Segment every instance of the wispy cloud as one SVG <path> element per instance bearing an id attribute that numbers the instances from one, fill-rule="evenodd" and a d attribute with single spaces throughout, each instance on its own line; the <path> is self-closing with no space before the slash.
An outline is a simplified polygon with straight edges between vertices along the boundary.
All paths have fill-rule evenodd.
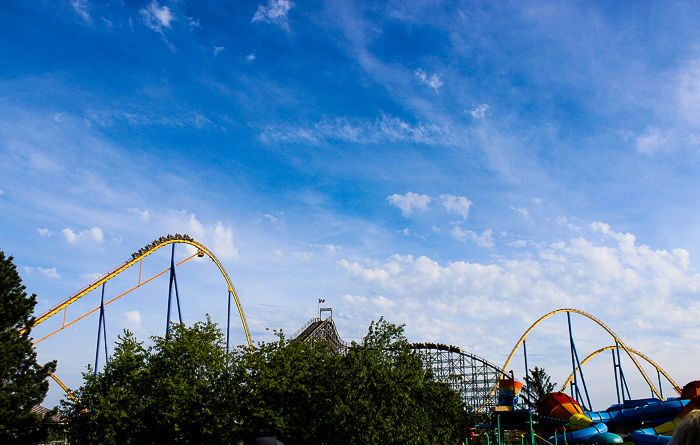
<path id="1" fill-rule="evenodd" d="M 91 6 L 88 0 L 71 0 L 71 4 L 77 14 L 88 24 L 92 24 L 92 19 L 90 15 L 89 10 Z"/>
<path id="2" fill-rule="evenodd" d="M 37 227 L 37 231 L 41 236 L 45 237 L 49 237 L 52 236 L 54 232 L 47 228 L 42 229 L 38 228 Z"/>
<path id="3" fill-rule="evenodd" d="M 464 142 L 463 138 L 453 133 L 449 128 L 432 125 L 413 125 L 399 118 L 382 113 L 376 120 L 372 121 L 365 119 L 350 119 L 345 117 L 327 118 L 311 126 L 287 126 L 269 127 L 262 132 L 261 139 L 265 142 L 295 142 L 304 141 L 316 143 L 323 141 L 340 141 L 365 144 L 387 142 L 409 142 L 407 143 L 458 145 Z"/>
<path id="4" fill-rule="evenodd" d="M 123 313 L 123 315 L 126 321 L 131 324 L 134 325 L 140 326 L 141 324 L 141 316 L 138 310 L 134 310 L 132 311 L 127 311 Z"/>
<path id="5" fill-rule="evenodd" d="M 444 207 L 446 208 L 449 213 L 456 213 L 462 216 L 463 220 L 465 220 L 468 218 L 470 206 L 473 204 L 470 200 L 463 196 L 455 196 L 448 194 L 442 194 L 440 198 Z"/>
<path id="6" fill-rule="evenodd" d="M 47 277 L 51 278 L 60 279 L 61 277 L 56 268 L 47 268 L 37 267 L 37 270 L 41 273 Z"/>
<path id="7" fill-rule="evenodd" d="M 510 206 L 511 210 L 515 211 L 521 214 L 525 219 L 529 219 L 530 218 L 530 214 L 528 209 L 524 207 L 522 208 L 517 208 L 513 206 Z"/>
<path id="8" fill-rule="evenodd" d="M 340 245 L 328 244 L 322 244 L 324 245 L 316 244 L 311 244 L 308 246 L 321 249 L 324 253 L 334 254 L 341 250 L 341 246 Z"/>
<path id="9" fill-rule="evenodd" d="M 265 22 L 275 24 L 286 30 L 289 30 L 288 14 L 295 4 L 288 0 L 268 0 L 268 6 L 260 5 L 256 11 L 252 19 L 252 22 Z"/>
<path id="10" fill-rule="evenodd" d="M 483 119 L 485 115 L 485 114 L 490 107 L 488 104 L 481 104 L 470 110 L 464 110 L 466 111 L 471 115 L 473 119 Z"/>
<path id="11" fill-rule="evenodd" d="M 168 6 L 159 6 L 158 0 L 152 0 L 147 6 L 139 11 L 145 25 L 159 34 L 167 45 L 173 51 L 175 50 L 174 46 L 168 40 L 163 30 L 164 28 L 171 29 L 171 22 L 175 20 L 175 17 Z"/>
<path id="12" fill-rule="evenodd" d="M 68 228 L 63 229 L 62 232 L 66 240 L 71 244 L 78 244 L 86 242 L 91 242 L 102 243 L 104 240 L 103 231 L 98 227 L 93 227 L 93 228 L 81 231 L 81 232 L 76 234 L 72 229 Z"/>
<path id="13" fill-rule="evenodd" d="M 215 46 L 213 51 L 213 55 L 216 56 L 221 52 L 225 50 L 225 47 L 221 46 Z"/>
<path id="14" fill-rule="evenodd" d="M 423 211 L 428 211 L 428 204 L 433 200 L 427 195 L 423 194 L 423 195 L 411 192 L 408 192 L 404 195 L 395 194 L 386 198 L 391 204 L 401 209 L 402 211 L 402 216 L 409 217 L 413 212 L 414 208 Z"/>
<path id="15" fill-rule="evenodd" d="M 215 223 L 204 223 L 197 219 L 194 213 L 189 213 L 185 210 L 178 212 L 172 212 L 159 223 L 170 233 L 187 233 L 192 236 L 198 241 L 209 247 L 220 260 L 235 259 L 239 259 L 239 249 L 235 246 L 233 228 L 225 226 L 220 220 Z"/>
<path id="16" fill-rule="evenodd" d="M 310 252 L 295 252 L 297 253 L 292 253 L 292 255 L 299 258 L 304 261 L 309 261 L 313 258 L 314 254 Z"/>
<path id="17" fill-rule="evenodd" d="M 139 215 L 139 219 L 143 221 L 148 222 L 150 217 L 148 210 L 145 210 L 141 211 L 137 208 L 130 208 L 126 210 L 130 213 L 133 213 Z"/>
<path id="18" fill-rule="evenodd" d="M 492 235 L 493 233 L 492 229 L 488 229 L 480 234 L 477 232 L 470 230 L 465 230 L 459 227 L 454 227 L 452 231 L 451 230 L 451 235 L 461 241 L 473 241 L 479 245 L 490 249 L 495 246 Z"/>
<path id="19" fill-rule="evenodd" d="M 438 74 L 434 74 L 429 77 L 421 68 L 417 68 L 414 72 L 416 76 L 420 81 L 421 83 L 426 85 L 434 89 L 437 94 L 440 88 L 444 83 L 440 80 L 440 76 Z"/>

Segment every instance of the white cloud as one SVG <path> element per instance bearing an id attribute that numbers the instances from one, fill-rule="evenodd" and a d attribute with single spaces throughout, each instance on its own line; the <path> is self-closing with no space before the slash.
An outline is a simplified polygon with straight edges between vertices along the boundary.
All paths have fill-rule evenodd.
<path id="1" fill-rule="evenodd" d="M 273 250 L 273 253 L 277 256 L 283 256 L 283 252 L 280 250 Z"/>
<path id="2" fill-rule="evenodd" d="M 527 244 L 527 240 L 518 240 L 508 243 L 507 244 L 514 247 L 526 247 L 528 243 Z"/>
<path id="3" fill-rule="evenodd" d="M 664 132 L 656 128 L 648 128 L 645 133 L 645 134 L 637 138 L 636 143 L 636 147 L 639 153 L 647 154 L 668 148 L 669 139 L 664 133 Z"/>
<path id="4" fill-rule="evenodd" d="M 278 143 L 303 141 L 317 144 L 322 141 L 340 141 L 365 144 L 372 144 L 386 142 L 392 143 L 405 142 L 433 145 L 442 144 L 456 146 L 464 143 L 464 135 L 456 135 L 446 127 L 440 127 L 433 125 L 413 125 L 396 117 L 381 113 L 377 119 L 373 121 L 365 119 L 349 119 L 345 117 L 328 118 L 324 119 L 310 127 L 267 127 L 260 136 L 263 142 L 274 142 Z"/>
<path id="5" fill-rule="evenodd" d="M 140 325 L 141 323 L 141 318 L 140 314 L 138 310 L 134 310 L 132 311 L 128 311 L 123 313 L 123 315 L 126 321 L 131 324 L 136 325 Z"/>
<path id="6" fill-rule="evenodd" d="M 139 11 L 143 18 L 146 26 L 158 32 L 162 32 L 162 27 L 171 28 L 171 23 L 175 18 L 168 6 L 159 6 L 158 0 L 152 0 L 150 4 L 145 8 Z"/>
<path id="7" fill-rule="evenodd" d="M 175 17 L 168 6 L 159 6 L 158 0 L 152 0 L 147 7 L 140 10 L 139 12 L 146 26 L 161 35 L 162 38 L 172 52 L 176 49 L 174 47 L 166 37 L 163 28 L 171 29 L 171 22 L 175 20 Z"/>
<path id="8" fill-rule="evenodd" d="M 63 121 L 63 117 L 62 113 L 58 113 L 54 114 L 54 121 L 58 122 L 62 122 Z"/>
<path id="9" fill-rule="evenodd" d="M 448 194 L 444 194 L 440 196 L 442 203 L 449 213 L 456 213 L 462 216 L 464 221 L 468 218 L 470 206 L 473 204 L 470 200 L 463 196 L 455 196 Z"/>
<path id="10" fill-rule="evenodd" d="M 3 189 L 0 189 L 0 195 L 4 195 L 4 193 L 5 193 Z"/>
<path id="11" fill-rule="evenodd" d="M 147 210 L 141 211 L 137 208 L 130 208 L 126 210 L 130 213 L 133 213 L 139 215 L 139 219 L 143 221 L 148 222 L 150 217 L 150 215 L 148 211 Z"/>
<path id="12" fill-rule="evenodd" d="M 246 55 L 245 58 L 246 62 L 250 62 L 249 63 L 255 60 L 256 58 L 255 54 L 248 54 L 250 55 Z"/>
<path id="13" fill-rule="evenodd" d="M 84 273 L 79 276 L 83 279 L 83 280 L 89 283 L 91 283 L 98 280 L 98 279 L 102 278 L 103 274 L 97 273 Z"/>
<path id="14" fill-rule="evenodd" d="M 42 236 L 44 237 L 48 237 L 52 236 L 54 232 L 47 228 L 41 229 L 37 228 L 37 232 Z"/>
<path id="15" fill-rule="evenodd" d="M 26 274 L 29 274 L 33 272 L 33 267 L 23 266 L 22 268 Z"/>
<path id="16" fill-rule="evenodd" d="M 396 232 L 405 236 L 410 236 L 411 234 L 409 227 L 404 229 Z"/>
<path id="17" fill-rule="evenodd" d="M 393 205 L 402 209 L 402 216 L 408 217 L 413 213 L 413 209 L 416 208 L 424 211 L 428 211 L 428 204 L 432 199 L 426 194 L 421 195 L 413 192 L 409 192 L 404 195 L 395 194 L 385 198 Z"/>
<path id="18" fill-rule="evenodd" d="M 313 256 L 314 256 L 313 253 L 309 252 L 300 252 L 296 253 L 292 253 L 292 255 L 297 257 L 305 261 L 310 261 Z"/>
<path id="19" fill-rule="evenodd" d="M 172 212 L 163 223 L 168 233 L 187 233 L 197 241 L 208 247 L 220 260 L 235 259 L 239 259 L 239 249 L 235 247 L 233 229 L 225 226 L 222 222 L 218 221 L 214 224 L 208 223 L 203 223 L 197 219 L 195 214 L 183 210 L 179 212 Z"/>
<path id="20" fill-rule="evenodd" d="M 215 48 L 214 46 L 213 55 L 216 56 L 220 53 L 220 52 L 225 50 L 225 47 L 221 46 L 216 46 Z"/>
<path id="21" fill-rule="evenodd" d="M 424 256 L 395 255 L 382 262 L 340 260 L 338 264 L 353 282 L 353 295 L 343 296 L 343 301 L 357 318 L 360 314 L 376 319 L 379 315 L 406 323 L 410 338 L 419 341 L 437 340 L 444 343 L 452 341 L 465 349 L 500 363 L 520 335 L 540 316 L 557 308 L 572 307 L 586 311 L 603 320 L 627 341 L 635 340 L 633 347 L 649 353 L 658 361 L 657 354 L 664 349 L 651 345 L 648 350 L 639 344 L 645 337 L 673 342 L 675 347 L 683 342 L 685 353 L 694 350 L 700 338 L 695 327 L 700 316 L 700 274 L 694 273 L 688 252 L 682 249 L 672 251 L 656 250 L 637 244 L 634 235 L 616 232 L 608 225 L 596 221 L 590 228 L 604 235 L 603 242 L 593 242 L 581 237 L 546 245 L 519 240 L 512 244 L 527 250 L 519 250 L 514 257 L 494 256 L 489 263 L 440 262 Z M 609 344 L 609 338 L 601 339 L 599 331 L 588 332 L 585 323 L 576 322 L 577 346 L 590 351 Z M 536 333 L 530 335 L 543 341 L 547 351 L 553 348 L 552 333 Z M 380 297 L 394 303 L 379 309 L 372 306 L 372 299 Z M 674 350 L 665 350 L 666 359 L 673 361 Z M 449 333 L 458 331 L 470 333 L 466 335 Z M 545 322 L 538 330 L 548 329 Z M 470 344 L 475 334 L 479 340 Z M 590 343 L 579 346 L 579 341 Z"/>
<path id="22" fill-rule="evenodd" d="M 310 247 L 313 247 L 321 249 L 324 253 L 334 254 L 341 250 L 341 246 L 337 245 L 329 244 L 318 245 L 320 244 L 311 244 Z"/>
<path id="23" fill-rule="evenodd" d="M 71 4 L 75 11 L 86 23 L 91 24 L 92 20 L 90 14 L 89 15 L 90 3 L 86 0 L 71 0 Z"/>
<path id="24" fill-rule="evenodd" d="M 576 226 L 573 222 L 569 222 L 567 218 L 565 217 L 557 217 L 556 220 L 557 224 L 561 226 L 567 227 L 573 230 L 577 231 L 581 231 L 583 227 Z"/>
<path id="25" fill-rule="evenodd" d="M 44 275 L 50 278 L 60 279 L 61 278 L 60 274 L 58 274 L 57 270 L 54 266 L 54 268 L 46 269 L 41 267 L 37 267 L 37 270 Z"/>
<path id="26" fill-rule="evenodd" d="M 466 111 L 471 115 L 473 119 L 483 119 L 485 115 L 486 111 L 491 107 L 487 104 L 482 104 L 477 106 L 471 110 L 464 110 Z"/>
<path id="27" fill-rule="evenodd" d="M 252 22 L 256 22 L 260 21 L 275 24 L 289 31 L 288 15 L 289 11 L 294 7 L 294 3 L 288 0 L 268 0 L 268 6 L 260 5 L 256 11 L 252 19 Z"/>
<path id="28" fill-rule="evenodd" d="M 94 227 L 88 230 L 84 230 L 77 234 L 70 228 L 66 228 L 62 230 L 63 235 L 68 242 L 72 244 L 79 244 L 87 241 L 91 241 L 99 243 L 103 242 L 104 238 L 102 230 L 98 227 Z"/>
<path id="29" fill-rule="evenodd" d="M 437 94 L 439 89 L 444 83 L 440 80 L 440 76 L 437 74 L 433 74 L 429 79 L 427 75 L 421 68 L 417 68 L 414 73 L 419 80 L 424 84 L 434 89 Z"/>
<path id="30" fill-rule="evenodd" d="M 533 204 L 537 205 L 541 205 L 542 200 L 539 198 L 533 198 L 532 200 Z"/>
<path id="31" fill-rule="evenodd" d="M 201 24 L 199 19 L 197 19 L 190 17 L 185 17 L 186 20 L 191 32 L 194 28 L 201 28 Z"/>
<path id="32" fill-rule="evenodd" d="M 465 242 L 469 240 L 475 242 L 479 245 L 488 248 L 492 248 L 495 244 L 493 240 L 492 232 L 491 228 L 486 230 L 480 234 L 474 231 L 470 230 L 464 230 L 459 227 L 455 227 L 451 232 L 452 236 L 460 240 Z"/>
<path id="33" fill-rule="evenodd" d="M 510 208 L 515 211 L 521 214 L 524 218 L 528 219 L 531 217 L 527 208 L 516 208 L 512 206 Z"/>

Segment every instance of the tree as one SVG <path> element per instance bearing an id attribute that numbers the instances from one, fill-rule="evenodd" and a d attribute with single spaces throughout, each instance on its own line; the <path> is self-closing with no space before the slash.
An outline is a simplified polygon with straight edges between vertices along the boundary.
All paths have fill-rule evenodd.
<path id="1" fill-rule="evenodd" d="M 285 341 L 282 335 L 277 343 L 262 345 L 251 354 L 238 355 L 242 361 L 238 369 L 249 369 L 242 385 L 248 397 L 242 397 L 241 418 L 245 426 L 242 439 L 246 441 L 264 435 L 274 435 L 288 445 L 317 444 L 457 444 L 465 437 L 470 423 L 459 395 L 446 385 L 435 381 L 425 372 L 421 360 L 410 351 L 402 327 L 381 320 L 370 325 L 368 332 L 361 343 L 353 343 L 346 356 L 335 355 L 323 344 L 312 345 Z"/>
<path id="2" fill-rule="evenodd" d="M 97 373 L 89 367 L 83 375 L 84 385 L 75 392 L 78 402 L 62 401 L 62 411 L 68 420 L 70 442 L 77 444 L 94 444 L 229 443 L 232 435 L 237 429 L 233 414 L 226 410 L 236 406 L 235 397 L 231 398 L 235 385 L 228 368 L 222 333 L 207 317 L 207 322 L 197 322 L 190 328 L 174 323 L 167 338 L 152 337 L 154 345 L 146 349 L 128 330 L 118 340 L 114 354 L 101 372 Z"/>
<path id="3" fill-rule="evenodd" d="M 533 369 L 529 370 L 529 374 L 525 379 L 529 393 L 531 397 L 531 402 L 534 407 L 537 407 L 542 400 L 555 389 L 557 383 L 551 383 L 551 377 L 545 372 L 544 368 L 538 368 L 537 366 Z"/>
<path id="4" fill-rule="evenodd" d="M 533 408 L 538 409 L 541 402 L 547 395 L 553 392 L 556 386 L 556 383 L 551 383 L 551 377 L 545 372 L 544 368 L 535 367 L 534 369 L 529 370 L 529 374 L 525 379 Z M 535 433 L 542 437 L 549 437 L 555 432 L 553 426 L 545 423 L 538 423 L 535 428 Z"/>
<path id="5" fill-rule="evenodd" d="M 4 252 L 0 249 L 0 443 L 6 444 L 21 443 L 38 443 L 46 437 L 47 431 L 41 428 L 43 423 L 56 413 L 52 410 L 42 418 L 30 410 L 44 400 L 49 386 L 47 379 L 49 372 L 54 372 L 56 368 L 56 361 L 40 366 L 36 360 L 36 355 L 30 335 L 34 321 L 33 312 L 36 302 L 36 294 L 28 295 L 14 264 L 12 256 L 6 257 Z"/>
<path id="6" fill-rule="evenodd" d="M 190 327 L 173 325 L 168 338 L 152 337 L 154 345 L 146 349 L 128 332 L 120 337 L 113 356 L 102 372 L 96 373 L 88 367 L 83 386 L 75 393 L 79 402 L 63 402 L 72 443 L 136 444 L 177 443 L 247 443 L 260 436 L 276 436 L 287 445 L 308 444 L 458 444 L 466 435 L 470 420 L 458 394 L 426 373 L 419 358 L 410 351 L 401 327 L 381 320 L 371 324 L 367 335 L 361 343 L 354 343 L 346 356 L 337 355 L 325 344 L 314 345 L 286 340 L 281 332 L 277 341 L 259 344 L 252 349 L 242 345 L 226 356 L 221 331 L 208 320 Z"/>

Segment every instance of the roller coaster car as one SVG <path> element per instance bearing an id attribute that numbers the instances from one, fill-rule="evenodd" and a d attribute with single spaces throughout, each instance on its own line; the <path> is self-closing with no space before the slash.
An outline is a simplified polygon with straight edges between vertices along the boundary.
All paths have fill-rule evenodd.
<path id="1" fill-rule="evenodd" d="M 199 249 L 198 248 L 197 255 L 199 258 L 204 257 L 205 254 L 203 250 Z"/>

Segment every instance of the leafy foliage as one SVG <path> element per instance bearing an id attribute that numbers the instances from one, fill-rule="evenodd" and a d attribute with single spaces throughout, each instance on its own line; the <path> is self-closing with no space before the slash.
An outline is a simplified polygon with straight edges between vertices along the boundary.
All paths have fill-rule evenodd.
<path id="1" fill-rule="evenodd" d="M 36 353 L 33 347 L 30 334 L 34 319 L 32 315 L 36 302 L 36 295 L 27 296 L 24 286 L 13 262 L 13 256 L 5 257 L 4 251 L 0 250 L 0 443 L 6 444 L 21 443 L 38 443 L 46 437 L 47 431 L 41 428 L 43 423 L 55 414 L 55 410 L 47 413 L 44 419 L 30 410 L 44 400 L 48 389 L 47 373 L 56 371 L 56 361 L 40 366 L 36 361 Z"/>
<path id="2" fill-rule="evenodd" d="M 360 344 L 353 344 L 346 356 L 335 355 L 323 344 L 312 345 L 286 340 L 281 333 L 278 341 L 260 344 L 252 349 L 240 347 L 225 356 L 220 331 L 209 321 L 195 324 L 191 329 L 174 324 L 169 339 L 154 337 L 154 346 L 145 350 L 128 332 L 121 337 L 113 358 L 101 373 L 95 374 L 90 369 L 84 374 L 85 384 L 77 393 L 79 403 L 64 402 L 73 443 L 246 443 L 260 436 L 276 436 L 286 444 L 458 444 L 465 437 L 471 419 L 462 404 L 459 395 L 426 374 L 419 359 L 410 352 L 402 328 L 381 320 L 371 324 L 367 335 Z"/>
<path id="3" fill-rule="evenodd" d="M 154 345 L 146 350 L 128 330 L 120 337 L 113 355 L 102 372 L 96 373 L 89 367 L 83 375 L 85 383 L 76 393 L 79 403 L 63 402 L 63 413 L 68 417 L 70 441 L 75 444 L 110 443 L 119 444 L 142 443 L 225 443 L 235 425 L 227 410 L 233 385 L 223 345 L 222 334 L 211 320 L 187 328 L 181 325 L 172 325 L 169 338 L 154 337 Z"/>
<path id="4" fill-rule="evenodd" d="M 555 389 L 557 383 L 551 383 L 551 377 L 545 372 L 544 368 L 538 368 L 537 366 L 533 369 L 529 370 L 529 374 L 525 379 L 530 394 L 533 398 L 532 403 L 536 408 L 542 400 Z"/>

